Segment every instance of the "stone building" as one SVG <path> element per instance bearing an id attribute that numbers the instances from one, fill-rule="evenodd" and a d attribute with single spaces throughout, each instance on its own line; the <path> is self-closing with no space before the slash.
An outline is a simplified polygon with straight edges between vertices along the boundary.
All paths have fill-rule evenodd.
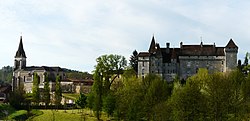
<path id="1" fill-rule="evenodd" d="M 225 47 L 218 47 L 214 44 L 209 45 L 201 43 L 196 45 L 186 45 L 180 42 L 180 48 L 171 48 L 170 43 L 166 43 L 166 47 L 161 47 L 155 40 L 154 36 L 153 36 L 148 52 L 140 52 L 138 56 L 138 75 L 142 77 L 150 73 L 158 74 L 168 81 L 172 81 L 177 75 L 181 79 L 185 79 L 190 76 L 196 74 L 199 68 L 207 68 L 209 72 L 226 72 L 236 68 L 237 64 L 237 59 L 238 47 L 231 38 L 228 43 Z"/>
<path id="2" fill-rule="evenodd" d="M 54 91 L 55 89 L 55 80 L 57 75 L 59 75 L 62 80 L 65 79 L 65 74 L 62 68 L 58 67 L 37 66 L 26 66 L 26 57 L 27 59 L 23 46 L 22 37 L 21 35 L 19 46 L 15 56 L 14 62 L 14 66 L 12 84 L 12 90 L 19 88 L 22 85 L 26 93 L 30 93 L 32 92 L 33 80 L 33 74 L 36 73 L 38 74 L 40 82 L 39 87 L 41 89 L 45 88 L 44 87 L 45 78 L 45 74 L 47 74 L 49 79 L 49 83 L 50 85 L 51 91 Z"/>

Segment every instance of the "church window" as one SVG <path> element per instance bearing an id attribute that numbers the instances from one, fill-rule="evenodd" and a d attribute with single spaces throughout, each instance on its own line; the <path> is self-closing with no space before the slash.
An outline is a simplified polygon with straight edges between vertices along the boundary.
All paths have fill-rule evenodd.
<path id="1" fill-rule="evenodd" d="M 142 75 L 144 75 L 144 69 L 142 69 Z"/>

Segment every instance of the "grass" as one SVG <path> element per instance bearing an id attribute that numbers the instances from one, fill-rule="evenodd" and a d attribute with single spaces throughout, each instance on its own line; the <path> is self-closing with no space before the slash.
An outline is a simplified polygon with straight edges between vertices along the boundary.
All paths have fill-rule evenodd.
<path id="1" fill-rule="evenodd" d="M 35 117 L 31 119 L 28 120 L 33 121 L 72 121 L 70 120 L 79 121 L 84 121 L 84 117 L 86 121 L 96 121 L 96 117 L 95 119 L 93 112 L 89 110 L 85 109 L 84 108 L 83 114 L 85 114 L 86 115 L 82 115 L 82 112 L 81 114 L 80 110 L 75 109 L 73 110 L 66 110 L 66 113 L 65 110 L 57 110 L 59 111 L 51 110 L 40 110 L 44 113 L 43 114 Z M 109 120 L 105 114 L 103 114 L 101 118 L 104 121 Z"/>
<path id="2" fill-rule="evenodd" d="M 73 93 L 63 93 L 62 95 L 67 98 L 75 100 L 78 99 L 78 98 L 80 95 L 81 94 Z"/>

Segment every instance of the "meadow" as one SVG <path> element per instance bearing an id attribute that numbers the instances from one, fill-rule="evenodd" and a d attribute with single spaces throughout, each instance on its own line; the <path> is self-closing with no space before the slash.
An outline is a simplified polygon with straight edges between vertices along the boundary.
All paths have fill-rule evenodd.
<path id="1" fill-rule="evenodd" d="M 71 120 L 78 121 L 96 121 L 96 117 L 95 119 L 94 114 L 92 111 L 85 109 L 83 111 L 76 109 L 72 110 L 39 110 L 43 112 L 43 114 L 32 118 L 27 120 L 32 121 L 73 121 Z M 101 119 L 105 121 L 109 120 L 111 119 L 106 116 L 108 115 L 103 114 L 101 118 Z"/>

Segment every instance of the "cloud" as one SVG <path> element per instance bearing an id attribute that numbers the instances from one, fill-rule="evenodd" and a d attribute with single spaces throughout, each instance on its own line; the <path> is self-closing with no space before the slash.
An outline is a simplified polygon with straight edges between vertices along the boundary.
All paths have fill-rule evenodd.
<path id="1" fill-rule="evenodd" d="M 245 56 L 245 52 L 250 51 L 247 46 L 250 38 L 250 34 L 248 30 L 249 25 L 250 14 L 248 14 L 250 2 L 246 1 L 236 2 L 232 0 L 222 1 L 217 1 L 213 0 L 209 1 L 196 1 L 177 0 L 173 1 L 167 0 L 154 0 L 136 1 L 132 0 L 118 1 L 107 0 L 105 1 L 98 0 L 84 1 L 78 0 L 74 1 L 60 0 L 52 0 L 36 1 L 24 0 L 22 1 L 15 0 L 11 1 L 0 1 L 0 29 L 1 37 L 0 41 L 2 46 L 0 53 L 0 66 L 13 65 L 13 58 L 18 46 L 20 33 L 23 32 L 24 46 L 28 60 L 28 65 L 38 65 L 59 66 L 79 70 L 91 72 L 94 68 L 96 58 L 101 55 L 106 54 L 117 54 L 129 57 L 136 48 L 139 51 L 147 51 L 153 34 L 162 47 L 166 42 L 170 42 L 171 46 L 178 47 L 180 42 L 189 43 L 199 43 L 201 35 L 205 43 L 215 43 L 221 46 L 225 46 L 230 38 L 233 38 L 240 48 L 239 57 Z"/>

